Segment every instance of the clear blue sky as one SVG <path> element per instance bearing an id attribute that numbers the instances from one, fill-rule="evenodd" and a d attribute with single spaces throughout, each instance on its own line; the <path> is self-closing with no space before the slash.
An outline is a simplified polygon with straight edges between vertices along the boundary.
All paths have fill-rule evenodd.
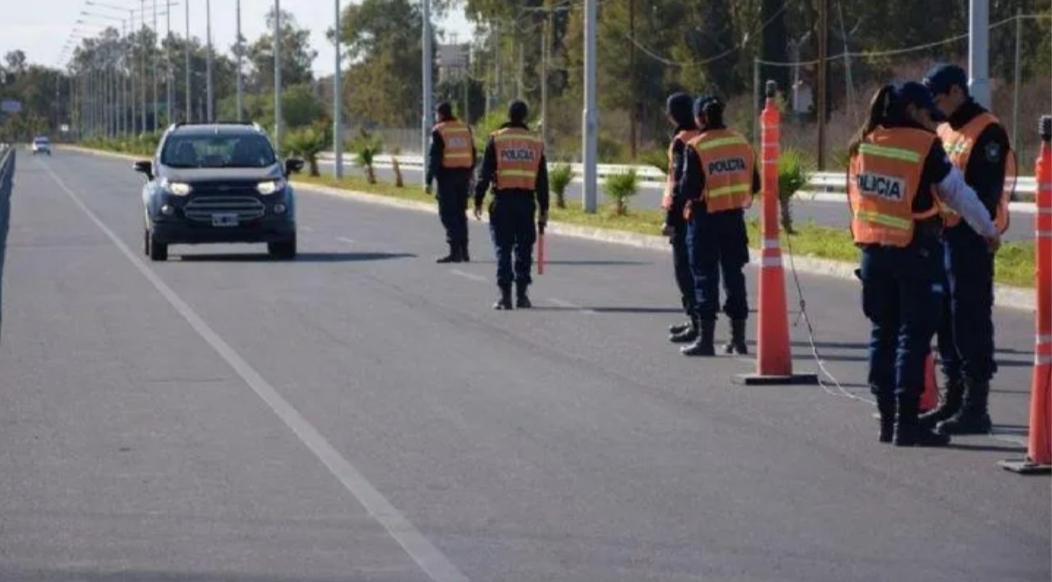
<path id="1" fill-rule="evenodd" d="M 30 63 L 54 66 L 66 41 L 75 27 L 87 30 L 100 27 L 76 24 L 82 11 L 126 18 L 127 12 L 87 4 L 88 0 L 3 0 L 0 10 L 0 56 L 14 49 L 24 50 Z M 294 15 L 299 25 L 311 30 L 311 45 L 319 53 L 313 68 L 318 75 L 330 75 L 334 69 L 333 46 L 325 41 L 324 33 L 333 23 L 334 3 L 329 0 L 281 0 L 281 8 Z M 226 52 L 235 39 L 235 0 L 211 0 L 212 36 L 217 51 Z M 273 4 L 272 0 L 241 0 L 242 34 L 251 41 L 264 33 L 265 15 Z M 457 34 L 462 41 L 472 33 L 472 27 L 459 8 L 435 25 Z M 190 4 L 190 35 L 204 39 L 206 31 L 205 0 L 188 0 Z M 180 4 L 172 7 L 172 30 L 182 35 L 185 30 L 185 0 L 172 0 Z M 89 0 L 94 3 L 139 8 L 140 0 Z M 121 25 L 119 21 L 93 16 L 85 16 L 93 23 Z M 146 0 L 147 25 L 151 25 L 153 0 Z M 165 16 L 159 15 L 158 25 L 163 34 L 165 30 Z M 165 0 L 157 0 L 159 14 L 165 11 Z M 358 0 L 341 0 L 342 7 Z"/>

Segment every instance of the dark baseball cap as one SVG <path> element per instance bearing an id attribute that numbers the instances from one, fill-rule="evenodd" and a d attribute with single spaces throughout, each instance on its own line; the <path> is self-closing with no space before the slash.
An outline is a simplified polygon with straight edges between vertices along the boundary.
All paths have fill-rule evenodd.
<path id="1" fill-rule="evenodd" d="M 955 85 L 961 87 L 966 93 L 968 89 L 968 75 L 961 67 L 953 64 L 941 63 L 932 67 L 926 74 L 923 80 L 923 84 L 930 90 L 933 95 L 938 95 L 946 93 Z"/>
<path id="2" fill-rule="evenodd" d="M 931 91 L 926 86 L 916 82 L 910 81 L 895 85 L 895 98 L 901 105 L 912 104 L 921 109 L 925 109 L 929 111 L 932 117 L 933 121 L 940 121 L 944 120 L 944 116 L 935 105 Z"/>
<path id="3" fill-rule="evenodd" d="M 703 113 L 704 107 L 711 102 L 718 101 L 718 98 L 712 95 L 704 94 L 695 99 L 693 109 L 695 115 L 700 117 Z"/>

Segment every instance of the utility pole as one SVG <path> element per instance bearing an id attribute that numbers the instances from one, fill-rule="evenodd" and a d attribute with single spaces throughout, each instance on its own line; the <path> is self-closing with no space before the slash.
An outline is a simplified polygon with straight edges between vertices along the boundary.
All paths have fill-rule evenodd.
<path id="1" fill-rule="evenodd" d="M 152 129 L 155 133 L 159 127 L 158 122 L 158 70 L 157 61 L 158 55 L 154 54 L 151 57 L 152 73 L 152 102 L 151 106 L 152 118 Z M 158 0 L 153 0 L 153 33 L 155 39 L 159 39 L 157 4 Z"/>
<path id="2" fill-rule="evenodd" d="M 595 213 L 597 209 L 597 126 L 596 95 L 596 48 L 597 0 L 585 0 L 585 12 L 584 33 L 585 38 L 584 55 L 584 100 L 582 142 L 584 182 L 582 192 L 582 205 L 586 213 Z"/>
<path id="3" fill-rule="evenodd" d="M 146 79 L 146 67 L 145 63 L 146 57 L 146 53 L 151 51 L 146 45 L 145 8 L 145 0 L 140 0 L 140 8 L 141 30 L 142 32 L 140 50 L 140 58 L 141 88 L 142 92 L 141 97 L 141 132 L 145 133 L 147 130 L 146 102 L 147 98 Z"/>
<path id="4" fill-rule="evenodd" d="M 165 69 L 166 81 L 166 124 L 173 124 L 173 101 L 174 95 L 173 86 L 173 75 L 171 47 L 172 42 L 171 25 L 171 0 L 166 0 L 166 39 L 167 39 L 165 51 L 166 65 Z M 188 2 L 190 0 L 183 0 Z"/>
<path id="5" fill-rule="evenodd" d="M 334 162 L 334 177 L 338 179 L 343 178 L 343 133 L 342 110 L 341 57 L 340 39 L 341 23 L 340 4 L 339 0 L 334 0 L 335 12 L 334 32 L 335 66 L 333 80 L 333 140 Z"/>
<path id="6" fill-rule="evenodd" d="M 549 46 L 550 41 L 549 37 L 551 25 L 552 13 L 550 9 L 546 13 L 542 28 L 541 65 L 541 139 L 546 151 L 548 144 L 548 70 Z"/>
<path id="7" fill-rule="evenodd" d="M 826 158 L 825 153 L 825 138 L 827 111 L 827 78 L 828 22 L 829 0 L 821 0 L 819 19 L 819 46 L 818 69 L 818 106 L 817 110 L 818 138 L 817 166 L 819 171 L 824 171 Z"/>

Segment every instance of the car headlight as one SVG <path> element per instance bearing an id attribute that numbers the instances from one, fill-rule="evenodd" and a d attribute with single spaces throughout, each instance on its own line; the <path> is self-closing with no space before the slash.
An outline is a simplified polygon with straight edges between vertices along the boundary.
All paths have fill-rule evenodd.
<path id="1" fill-rule="evenodd" d="M 263 195 L 268 195 L 273 194 L 282 190 L 285 188 L 286 184 L 284 180 L 278 179 L 279 180 L 274 180 L 259 182 L 256 187 L 258 192 Z"/>
<path id="2" fill-rule="evenodd" d="M 166 191 L 177 196 L 187 196 L 192 190 L 190 185 L 186 183 L 169 181 L 167 178 L 161 181 L 161 187 Z"/>

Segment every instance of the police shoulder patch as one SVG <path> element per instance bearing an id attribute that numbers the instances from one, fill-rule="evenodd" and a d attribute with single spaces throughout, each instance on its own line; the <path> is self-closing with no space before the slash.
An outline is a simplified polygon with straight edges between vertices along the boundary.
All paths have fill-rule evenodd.
<path id="1" fill-rule="evenodd" d="M 985 157 L 988 162 L 998 162 L 1001 158 L 1001 145 L 995 141 L 990 141 L 986 146 L 984 151 Z"/>

